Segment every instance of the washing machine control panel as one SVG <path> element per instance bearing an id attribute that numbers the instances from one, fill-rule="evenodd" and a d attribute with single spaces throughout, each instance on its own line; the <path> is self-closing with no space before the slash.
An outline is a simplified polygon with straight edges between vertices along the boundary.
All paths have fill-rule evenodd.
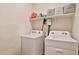
<path id="1" fill-rule="evenodd" d="M 49 37 L 50 36 L 61 36 L 70 37 L 70 33 L 67 31 L 50 31 Z"/>

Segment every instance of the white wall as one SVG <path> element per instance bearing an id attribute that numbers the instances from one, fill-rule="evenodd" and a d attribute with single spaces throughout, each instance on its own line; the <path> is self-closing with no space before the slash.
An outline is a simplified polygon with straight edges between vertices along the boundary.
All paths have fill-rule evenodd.
<path id="1" fill-rule="evenodd" d="M 72 27 L 74 18 L 73 16 L 71 17 L 65 17 L 55 18 L 58 20 L 53 20 L 52 22 L 52 26 L 51 30 L 66 30 L 71 32 L 72 31 Z M 33 4 L 35 8 L 33 9 L 37 12 L 37 10 L 40 10 L 38 12 L 41 11 L 42 11 L 43 14 L 46 14 L 47 13 L 47 9 L 49 9 L 53 8 L 51 9 L 56 8 L 62 7 L 68 4 L 62 3 L 35 3 L 37 4 Z"/>
<path id="2" fill-rule="evenodd" d="M 76 4 L 76 13 L 74 22 L 73 27 L 72 33 L 74 38 L 78 40 L 79 42 L 79 4 Z"/>
<path id="3" fill-rule="evenodd" d="M 31 6 L 32 8 L 31 4 L 0 4 L 0 55 L 1 53 L 8 54 L 20 54 L 21 44 L 20 34 L 26 34 L 30 32 L 31 28 L 30 23 L 27 17 L 27 15 L 28 17 L 31 10 Z"/>

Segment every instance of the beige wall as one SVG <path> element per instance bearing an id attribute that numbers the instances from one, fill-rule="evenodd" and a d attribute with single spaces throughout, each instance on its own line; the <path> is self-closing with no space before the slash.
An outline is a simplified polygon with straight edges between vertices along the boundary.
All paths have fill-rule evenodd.
<path id="1" fill-rule="evenodd" d="M 68 17 L 58 17 L 55 19 L 53 20 L 52 18 L 52 25 L 51 30 L 59 30 L 63 31 L 63 30 L 67 31 L 72 32 L 73 23 L 74 19 L 74 16 L 70 16 Z"/>
<path id="2" fill-rule="evenodd" d="M 20 35 L 23 34 L 28 34 L 31 30 L 31 26 L 29 21 L 29 17 L 28 17 L 33 10 L 38 9 L 40 8 L 43 13 L 45 14 L 47 9 L 51 8 L 58 7 L 66 5 L 67 4 L 0 4 L 0 54 L 4 52 L 6 55 L 8 51 L 8 54 L 20 54 L 21 42 Z M 53 25 L 53 29 L 56 29 L 63 30 L 61 29 L 71 31 L 72 27 L 72 25 L 73 21 L 71 21 L 75 18 L 71 17 L 68 17 L 70 18 L 58 18 L 58 20 L 54 20 L 53 23 L 54 21 Z M 79 23 L 77 22 L 79 22 L 78 18 L 79 14 L 78 10 L 79 12 L 79 5 L 77 5 L 77 11 L 76 15 L 77 13 L 76 18 L 74 22 L 73 33 L 73 35 L 74 37 L 79 40 L 79 35 L 78 37 L 79 31 L 78 31 L 79 29 L 79 25 L 78 27 Z"/>
<path id="3" fill-rule="evenodd" d="M 31 4 L 0 4 L 0 55 L 1 53 L 6 54 L 20 54 L 21 45 L 21 41 L 20 36 L 22 34 L 26 34 L 30 32 L 31 28 L 30 23 L 27 17 L 27 15 L 28 17 L 31 10 L 31 6 L 32 8 Z"/>
<path id="4" fill-rule="evenodd" d="M 78 40 L 79 42 L 79 4 L 76 4 L 76 13 L 74 22 L 73 27 L 72 33 L 74 38 Z"/>
<path id="5" fill-rule="evenodd" d="M 71 17 L 59 17 L 55 19 L 57 20 L 53 19 L 55 20 L 52 19 L 52 26 L 51 30 L 66 30 L 71 32 L 72 31 L 72 27 L 74 18 L 73 16 Z M 44 3 L 46 4 L 41 3 L 38 3 L 34 4 L 35 9 L 34 7 L 35 12 L 36 11 L 38 10 L 42 11 L 43 14 L 46 14 L 47 13 L 47 9 L 49 9 L 53 8 L 51 9 L 56 8 L 62 7 L 68 4 L 60 3 Z"/>

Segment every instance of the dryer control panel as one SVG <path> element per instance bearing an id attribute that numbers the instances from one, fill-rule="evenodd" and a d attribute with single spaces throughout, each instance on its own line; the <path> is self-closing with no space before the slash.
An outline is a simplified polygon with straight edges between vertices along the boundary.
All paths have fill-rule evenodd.
<path id="1" fill-rule="evenodd" d="M 32 32 L 30 33 L 35 34 L 43 34 L 43 32 L 38 30 L 32 30 Z"/>

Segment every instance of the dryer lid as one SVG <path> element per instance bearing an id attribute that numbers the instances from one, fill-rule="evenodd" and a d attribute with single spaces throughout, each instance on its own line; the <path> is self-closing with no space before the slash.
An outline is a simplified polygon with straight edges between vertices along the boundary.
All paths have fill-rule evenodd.
<path id="1" fill-rule="evenodd" d="M 39 35 L 35 34 L 29 34 L 27 35 L 22 35 L 22 37 L 31 38 L 35 38 L 33 39 L 38 38 L 43 36 L 41 35 L 37 34 Z"/>
<path id="2" fill-rule="evenodd" d="M 22 37 L 33 38 L 38 38 L 43 36 L 43 32 L 38 30 L 32 30 L 30 34 L 26 34 L 22 35 Z"/>

